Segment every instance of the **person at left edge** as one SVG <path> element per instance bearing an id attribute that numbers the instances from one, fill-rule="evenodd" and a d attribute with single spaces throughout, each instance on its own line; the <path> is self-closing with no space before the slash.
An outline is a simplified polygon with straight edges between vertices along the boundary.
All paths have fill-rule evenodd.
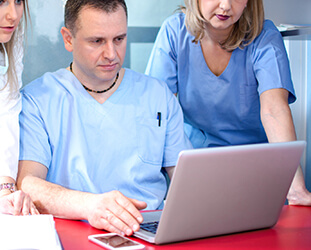
<path id="1" fill-rule="evenodd" d="M 127 31 L 127 9 L 124 0 L 68 0 L 65 7 L 65 26 L 61 30 L 66 50 L 73 53 L 73 63 L 66 69 L 61 69 L 53 73 L 47 73 L 40 78 L 27 85 L 22 91 L 23 99 L 23 108 L 20 116 L 21 128 L 21 147 L 18 186 L 30 195 L 41 213 L 49 213 L 62 218 L 88 220 L 91 225 L 97 228 L 126 235 L 130 235 L 137 230 L 142 219 L 139 209 L 157 209 L 162 207 L 167 186 L 165 177 L 161 171 L 163 166 L 171 177 L 179 152 L 192 147 L 183 130 L 183 116 L 179 103 L 164 82 L 122 67 L 126 51 Z"/>
<path id="2" fill-rule="evenodd" d="M 0 92 L 0 213 L 19 215 L 39 214 L 29 196 L 20 190 L 16 191 L 15 184 L 18 169 L 19 147 L 19 115 L 21 108 L 21 98 L 19 93 L 19 89 L 22 85 L 21 77 L 23 68 L 23 31 L 27 23 L 28 11 L 28 1 L 10 0 L 0 1 Z"/>

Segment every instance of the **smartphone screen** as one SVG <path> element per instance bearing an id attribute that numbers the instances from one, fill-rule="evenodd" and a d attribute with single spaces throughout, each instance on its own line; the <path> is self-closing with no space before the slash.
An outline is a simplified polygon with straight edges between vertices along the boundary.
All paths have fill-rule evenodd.
<path id="1" fill-rule="evenodd" d="M 95 235 L 89 236 L 89 239 L 105 247 L 107 247 L 111 249 L 120 249 L 125 248 L 140 249 L 145 247 L 143 245 L 139 243 L 121 236 L 117 234 L 102 234 L 100 235 Z"/>

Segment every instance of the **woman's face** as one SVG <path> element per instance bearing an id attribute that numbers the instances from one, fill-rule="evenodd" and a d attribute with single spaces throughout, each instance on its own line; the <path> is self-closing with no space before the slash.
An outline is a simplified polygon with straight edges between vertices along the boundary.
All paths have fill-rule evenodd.
<path id="1" fill-rule="evenodd" d="M 244 10 L 247 5 L 248 0 L 199 0 L 199 8 L 207 24 L 207 28 L 211 27 L 217 30 L 231 30 L 233 24 L 237 22 L 240 18 Z"/>
<path id="2" fill-rule="evenodd" d="M 24 1 L 22 0 L 0 0 L 0 41 L 1 43 L 5 43 L 9 42 L 12 36 L 18 25 L 23 14 L 24 8 Z"/>

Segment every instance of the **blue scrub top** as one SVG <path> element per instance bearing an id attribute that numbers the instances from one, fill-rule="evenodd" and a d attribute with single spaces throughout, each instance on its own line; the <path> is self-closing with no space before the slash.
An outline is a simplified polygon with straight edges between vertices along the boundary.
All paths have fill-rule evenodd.
<path id="1" fill-rule="evenodd" d="M 289 91 L 289 103 L 295 102 L 295 95 L 291 77 L 288 58 L 281 35 L 277 29 L 271 21 L 266 20 L 262 32 L 250 45 L 243 49 L 237 49 L 233 51 L 229 63 L 223 73 L 219 76 L 214 75 L 207 66 L 202 51 L 200 43 L 196 44 L 192 42 L 194 38 L 187 30 L 185 24 L 185 14 L 179 13 L 167 19 L 162 26 L 157 37 L 151 56 L 146 69 L 146 74 L 156 77 L 166 82 L 173 93 L 177 93 L 184 113 L 185 129 L 192 143 L 194 148 L 267 142 L 267 138 L 260 119 L 260 94 L 267 90 L 275 88 L 283 88 Z"/>
<path id="2" fill-rule="evenodd" d="M 29 84 L 22 90 L 23 102 L 23 109 L 20 116 L 21 132 L 21 145 L 20 160 L 27 160 L 39 162 L 48 168 L 47 180 L 70 189 L 94 193 L 104 193 L 114 190 L 118 190 L 126 196 L 147 202 L 147 209 L 156 209 L 161 206 L 167 190 L 166 180 L 161 171 L 162 167 L 175 166 L 180 150 L 191 148 L 191 144 L 185 135 L 183 128 L 183 115 L 177 99 L 163 82 L 127 69 L 120 85 L 110 98 L 103 104 L 98 103 L 83 87 L 73 74 L 64 68 L 54 73 L 47 73 L 42 77 Z M 159 111 L 161 115 L 161 122 L 159 126 Z"/>

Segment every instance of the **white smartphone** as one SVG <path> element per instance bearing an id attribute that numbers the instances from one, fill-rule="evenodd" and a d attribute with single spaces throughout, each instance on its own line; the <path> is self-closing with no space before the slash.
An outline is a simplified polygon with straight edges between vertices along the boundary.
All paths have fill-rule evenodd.
<path id="1" fill-rule="evenodd" d="M 120 235 L 115 233 L 108 233 L 106 234 L 101 234 L 89 235 L 88 238 L 91 241 L 95 243 L 108 249 L 116 249 L 120 250 L 131 249 L 144 249 L 145 247 L 144 245 Z"/>

